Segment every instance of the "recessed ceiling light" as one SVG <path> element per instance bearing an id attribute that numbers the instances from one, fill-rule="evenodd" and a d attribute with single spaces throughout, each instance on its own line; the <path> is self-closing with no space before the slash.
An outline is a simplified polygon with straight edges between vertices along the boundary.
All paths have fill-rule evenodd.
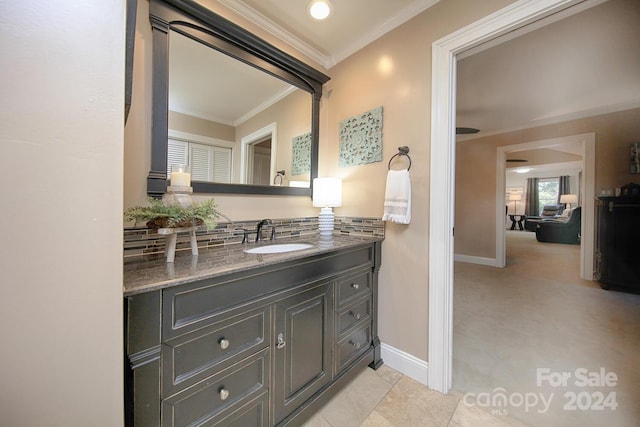
<path id="1" fill-rule="evenodd" d="M 328 18 L 332 13 L 333 7 L 332 3 L 328 0 L 313 0 L 309 2 L 307 10 L 309 14 L 313 19 L 318 20 L 324 20 Z"/>
<path id="2" fill-rule="evenodd" d="M 531 168 L 521 168 L 513 170 L 517 173 L 522 174 L 527 173 L 531 171 Z"/>

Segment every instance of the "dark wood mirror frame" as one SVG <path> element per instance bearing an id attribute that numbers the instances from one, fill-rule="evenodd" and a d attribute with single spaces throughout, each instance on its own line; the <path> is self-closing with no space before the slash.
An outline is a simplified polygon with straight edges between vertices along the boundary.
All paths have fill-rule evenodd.
<path id="1" fill-rule="evenodd" d="M 195 193 L 212 193 L 311 196 L 313 179 L 318 175 L 319 110 L 323 84 L 328 81 L 329 77 L 273 46 L 237 25 L 220 16 L 191 0 L 150 0 L 150 16 L 153 37 L 152 130 L 151 168 L 147 180 L 147 193 L 151 196 L 158 196 L 164 193 L 168 184 L 167 175 L 168 116 L 169 40 L 170 31 L 174 31 L 206 45 L 278 78 L 307 92 L 312 95 L 311 131 L 311 150 L 310 187 L 306 188 L 216 183 L 196 181 L 191 183 Z"/>

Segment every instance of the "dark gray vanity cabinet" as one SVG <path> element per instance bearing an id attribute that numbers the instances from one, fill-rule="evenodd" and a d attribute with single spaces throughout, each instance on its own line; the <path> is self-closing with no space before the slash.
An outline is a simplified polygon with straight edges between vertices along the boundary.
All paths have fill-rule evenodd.
<path id="1" fill-rule="evenodd" d="M 127 424 L 137 426 L 242 426 L 299 425 L 318 409 L 367 365 L 376 368 L 382 363 L 377 335 L 377 273 L 380 263 L 380 241 L 365 245 L 327 252 L 168 287 L 125 297 L 126 356 L 125 371 Z"/>
<path id="2" fill-rule="evenodd" d="M 328 282 L 290 297 L 276 303 L 275 336 L 274 376 L 277 380 L 273 383 L 275 422 L 280 422 L 290 413 L 329 383 L 332 378 L 332 330 L 333 318 L 332 283 Z"/>

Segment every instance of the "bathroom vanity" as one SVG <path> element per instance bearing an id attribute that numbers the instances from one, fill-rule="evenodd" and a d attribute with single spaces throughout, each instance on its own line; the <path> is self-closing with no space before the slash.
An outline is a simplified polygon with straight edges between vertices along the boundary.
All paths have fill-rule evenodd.
<path id="1" fill-rule="evenodd" d="M 208 250 L 196 257 L 178 256 L 173 266 L 160 259 L 125 264 L 125 374 L 128 425 L 143 426 L 229 425 L 244 426 L 300 425 L 367 366 L 377 369 L 382 363 L 377 328 L 377 278 L 381 254 L 381 239 L 338 235 L 329 244 L 311 236 L 297 239 L 313 245 L 310 249 L 274 254 L 248 254 L 245 245 L 237 244 Z"/>
<path id="2" fill-rule="evenodd" d="M 381 238 L 338 235 L 326 242 L 313 235 L 299 238 L 297 242 L 313 244 L 311 248 L 275 254 L 250 254 L 238 243 L 200 250 L 198 256 L 177 255 L 174 263 L 166 263 L 163 256 L 124 262 L 125 374 L 126 425 L 143 427 L 219 425 L 242 426 L 299 425 L 364 368 L 382 364 L 377 328 L 377 276 L 380 265 Z M 196 75 L 207 76 L 197 87 L 200 95 L 210 83 L 232 86 L 222 80 L 221 65 L 246 66 L 261 75 L 254 81 L 263 82 L 265 77 L 286 83 L 296 116 L 300 115 L 298 99 L 303 99 L 309 115 L 288 130 L 282 119 L 277 134 L 289 141 L 302 132 L 309 135 L 309 158 L 297 159 L 309 164 L 307 188 L 254 184 L 244 176 L 238 183 L 193 180 L 194 192 L 210 194 L 252 194 L 286 196 L 310 196 L 318 170 L 320 99 L 329 77 L 254 35 L 194 0 L 152 0 L 148 3 L 152 50 L 152 117 L 150 169 L 147 178 L 147 194 L 160 197 L 167 187 L 170 94 L 181 77 L 180 67 L 169 65 L 195 50 L 198 58 L 210 57 L 201 68 L 183 76 L 191 87 Z M 224 97 L 210 97 L 207 102 L 225 106 Z M 239 149 L 241 153 L 250 151 L 246 145 Z M 276 115 L 270 121 L 279 122 Z"/>

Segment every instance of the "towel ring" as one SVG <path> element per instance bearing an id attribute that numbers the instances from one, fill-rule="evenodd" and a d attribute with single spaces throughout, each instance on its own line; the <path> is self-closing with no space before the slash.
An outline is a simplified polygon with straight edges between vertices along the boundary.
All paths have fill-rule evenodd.
<path id="1" fill-rule="evenodd" d="M 274 176 L 274 180 L 273 184 L 276 185 L 282 185 L 283 183 L 283 179 L 285 175 L 285 170 L 280 170 L 282 171 L 277 171 L 277 173 L 275 177 Z M 278 179 L 279 177 L 279 181 Z"/>
<path id="2" fill-rule="evenodd" d="M 400 146 L 402 147 L 398 147 L 398 153 L 394 154 L 390 159 L 388 165 L 388 170 L 392 169 L 391 168 L 391 163 L 394 158 L 398 156 L 406 156 L 409 162 L 409 166 L 406 170 L 410 170 L 412 163 L 410 156 L 408 155 L 409 151 L 409 147 L 405 146 Z"/>

